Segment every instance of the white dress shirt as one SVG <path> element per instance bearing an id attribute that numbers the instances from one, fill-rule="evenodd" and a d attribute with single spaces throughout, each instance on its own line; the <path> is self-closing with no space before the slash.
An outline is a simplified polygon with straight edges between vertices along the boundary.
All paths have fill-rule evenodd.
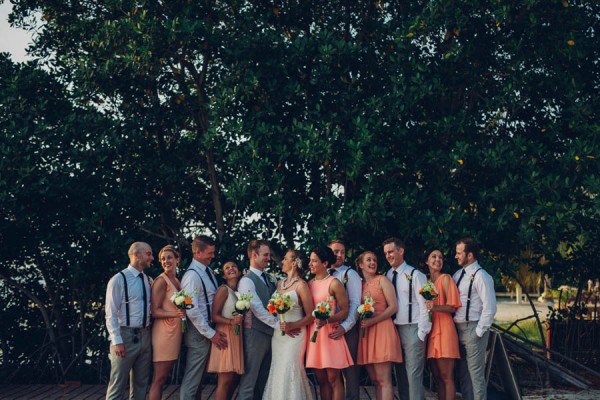
<path id="1" fill-rule="evenodd" d="M 467 322 L 466 317 L 466 311 L 468 299 L 468 292 L 471 281 L 473 281 L 473 285 L 469 310 L 469 322 L 478 322 L 476 329 L 476 333 L 480 338 L 490 328 L 493 322 L 496 311 L 496 300 L 493 279 L 476 261 L 470 265 L 465 267 L 464 266 L 465 274 L 458 287 L 460 295 L 461 307 L 455 312 L 454 321 L 458 323 Z M 454 281 L 458 282 L 463 269 L 459 269 L 453 276 Z"/>
<path id="2" fill-rule="evenodd" d="M 204 282 L 209 305 L 212 306 L 217 288 L 211 279 L 207 270 L 208 267 L 193 258 L 188 269 L 185 273 L 181 281 L 181 285 L 182 289 L 192 296 L 192 302 L 194 307 L 186 311 L 187 318 L 192 322 L 200 334 L 210 339 L 214 336 L 216 332 L 210 325 L 210 321 L 202 282 Z"/>
<path id="3" fill-rule="evenodd" d="M 275 329 L 278 325 L 278 317 L 270 314 L 258 296 L 254 283 L 249 277 L 243 276 L 238 285 L 238 292 L 242 294 L 252 294 L 252 298 L 250 302 L 250 312 L 262 322 Z M 254 267 L 250 266 L 250 273 L 254 273 L 263 281 L 262 275 L 264 272 Z M 267 274 L 267 279 L 270 281 Z"/>
<path id="4" fill-rule="evenodd" d="M 397 325 L 418 324 L 418 335 L 420 340 L 424 342 L 426 335 L 431 331 L 431 325 L 425 303 L 425 299 L 419 294 L 419 290 L 424 286 L 427 281 L 426 275 L 404 262 L 396 268 L 392 268 L 385 274 L 390 281 L 393 281 L 393 272 L 397 270 L 398 274 L 396 280 L 396 288 L 398 308 L 394 322 Z M 412 322 L 409 322 L 409 303 L 412 298 Z M 412 294 L 409 296 L 409 282 L 413 269 L 412 278 Z"/>
<path id="5" fill-rule="evenodd" d="M 362 298 L 362 280 L 357 272 L 348 266 L 342 265 L 337 268 L 332 268 L 329 273 L 343 283 L 344 277 L 347 277 L 347 282 L 345 286 L 348 298 L 349 308 L 348 317 L 343 321 L 340 324 L 344 329 L 347 332 L 354 327 L 358 319 L 358 315 L 357 308 L 360 306 Z"/>
<path id="6" fill-rule="evenodd" d="M 109 280 L 106 293 L 105 314 L 106 324 L 108 331 L 111 344 L 114 345 L 123 343 L 120 330 L 120 326 L 127 326 L 125 305 L 126 301 L 123 277 L 119 272 Z M 138 328 L 144 326 L 143 315 L 143 290 L 146 290 L 147 298 L 147 318 L 146 325 L 148 325 L 150 318 L 151 291 L 148 278 L 144 273 L 142 281 L 138 276 L 142 273 L 130 265 L 122 271 L 126 277 L 129 301 L 129 310 L 130 322 L 129 326 Z"/>

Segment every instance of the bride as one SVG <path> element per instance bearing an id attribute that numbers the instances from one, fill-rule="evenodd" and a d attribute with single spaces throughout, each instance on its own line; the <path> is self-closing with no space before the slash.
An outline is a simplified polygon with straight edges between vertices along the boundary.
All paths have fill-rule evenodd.
<path id="1" fill-rule="evenodd" d="M 307 324 L 312 321 L 312 311 L 314 307 L 308 285 L 302 278 L 303 269 L 308 265 L 305 257 L 299 251 L 289 249 L 282 262 L 282 270 L 288 277 L 278 282 L 277 291 L 281 294 L 289 294 L 294 304 L 284 317 L 285 321 L 280 323 L 280 329 L 275 330 L 272 340 L 272 358 L 269 376 L 263 396 L 263 400 L 279 399 L 296 400 L 314 399 L 312 393 L 304 365 L 306 346 Z M 293 337 L 289 335 L 282 335 L 281 332 L 290 332 L 299 330 L 299 334 Z"/>

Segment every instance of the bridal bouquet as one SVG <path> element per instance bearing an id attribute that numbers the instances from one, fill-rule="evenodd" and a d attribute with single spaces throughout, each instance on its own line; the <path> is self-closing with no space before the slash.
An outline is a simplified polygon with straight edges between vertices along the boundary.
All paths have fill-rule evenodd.
<path id="1" fill-rule="evenodd" d="M 435 300 L 439 295 L 432 281 L 428 281 L 419 291 L 419 294 L 425 298 L 425 300 Z M 432 312 L 430 311 L 428 313 L 430 323 L 432 319 Z"/>
<path id="2" fill-rule="evenodd" d="M 281 322 L 285 322 L 284 319 L 284 314 L 290 310 L 293 305 L 293 302 L 289 294 L 282 294 L 275 292 L 272 296 L 268 303 L 267 308 L 268 312 L 273 315 L 278 315 Z M 281 336 L 285 335 L 285 332 L 281 331 Z"/>
<path id="3" fill-rule="evenodd" d="M 364 299 L 364 303 L 360 305 L 357 309 L 357 311 L 361 320 L 367 319 L 373 317 L 375 311 L 373 306 L 375 302 L 371 297 L 365 295 Z M 361 337 L 364 338 L 365 336 L 365 327 L 361 327 Z"/>
<path id="4" fill-rule="evenodd" d="M 243 316 L 249 311 L 250 307 L 250 303 L 254 295 L 250 293 L 242 294 L 238 292 L 234 292 L 238 300 L 236 301 L 235 306 L 236 313 Z M 240 325 L 236 324 L 234 332 L 235 335 L 239 335 L 240 329 Z"/>
<path id="5" fill-rule="evenodd" d="M 313 317 L 320 320 L 326 320 L 330 318 L 332 314 L 332 308 L 331 303 L 334 297 L 330 296 L 326 300 L 318 303 L 312 313 Z M 316 328 L 311 338 L 311 342 L 315 343 L 317 339 L 317 336 L 319 329 L 318 325 Z"/>
<path id="6" fill-rule="evenodd" d="M 174 294 L 170 299 L 176 307 L 183 310 L 187 310 L 193 308 L 192 299 L 191 295 L 184 290 L 180 290 L 180 291 Z M 187 322 L 186 317 L 182 317 L 182 332 L 185 332 L 187 328 Z"/>

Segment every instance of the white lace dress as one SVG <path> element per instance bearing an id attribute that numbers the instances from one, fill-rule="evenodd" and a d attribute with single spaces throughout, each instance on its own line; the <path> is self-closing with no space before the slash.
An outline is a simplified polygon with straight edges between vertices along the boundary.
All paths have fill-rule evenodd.
<path id="1" fill-rule="evenodd" d="M 265 389 L 263 396 L 263 400 L 279 400 L 283 399 L 290 400 L 312 400 L 313 396 L 304 366 L 305 362 L 306 340 L 307 331 L 305 327 L 301 329 L 301 333 L 297 336 L 293 338 L 287 335 L 282 336 L 279 327 L 274 332 L 272 340 L 272 358 L 269 377 Z M 298 294 L 294 291 L 287 292 L 294 302 L 294 306 L 285 314 L 285 322 L 291 322 L 297 321 L 303 318 L 303 309 L 298 304 Z"/>

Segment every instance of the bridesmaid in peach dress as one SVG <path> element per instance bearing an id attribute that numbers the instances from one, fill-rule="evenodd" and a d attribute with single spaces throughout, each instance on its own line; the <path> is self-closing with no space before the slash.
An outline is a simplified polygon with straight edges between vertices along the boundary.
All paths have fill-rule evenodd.
<path id="1" fill-rule="evenodd" d="M 430 277 L 437 290 L 439 295 L 434 301 L 426 301 L 426 308 L 432 312 L 432 329 L 429 337 L 427 355 L 432 373 L 436 383 L 439 400 L 454 400 L 456 391 L 453 373 L 456 359 L 460 358 L 458 338 L 455 325 L 452 316 L 461 305 L 458 289 L 454 281 L 450 275 L 441 273 L 443 266 L 443 255 L 438 249 L 427 251 L 424 255 L 425 264 L 428 268 Z"/>
<path id="2" fill-rule="evenodd" d="M 235 312 L 235 305 L 237 301 L 236 293 L 241 274 L 239 268 L 234 262 L 226 262 L 223 266 L 223 279 L 227 282 L 218 288 L 214 298 L 212 312 L 212 320 L 216 325 L 216 330 L 225 333 L 227 340 L 227 347 L 220 349 L 212 342 L 210 356 L 206 370 L 211 373 L 217 373 L 218 379 L 214 400 L 221 400 L 232 399 L 234 391 L 238 384 L 240 375 L 244 373 L 242 323 L 244 318 Z M 239 334 L 235 335 L 236 324 L 240 326 Z"/>
<path id="3" fill-rule="evenodd" d="M 358 350 L 357 363 L 361 365 L 365 365 L 370 378 L 376 387 L 376 399 L 381 400 L 393 400 L 392 363 L 402 363 L 402 350 L 398 333 L 391 318 L 398 310 L 396 297 L 393 285 L 386 277 L 377 274 L 377 257 L 373 252 L 367 251 L 359 255 L 356 261 L 357 266 L 364 279 L 362 295 L 363 299 L 367 296 L 373 298 L 375 311 L 372 317 L 361 321 L 361 337 Z M 365 328 L 365 336 L 362 338 L 362 328 Z"/>
<path id="4" fill-rule="evenodd" d="M 306 368 L 313 368 L 320 388 L 321 400 L 343 400 L 345 396 L 345 391 L 341 376 L 341 370 L 354 364 L 344 337 L 336 340 L 330 338 L 329 334 L 333 332 L 339 322 L 345 320 L 348 314 L 348 300 L 344 286 L 339 280 L 329 275 L 327 269 L 336 261 L 336 257 L 331 249 L 327 247 L 320 247 L 312 250 L 309 261 L 310 272 L 316 276 L 309 282 L 309 286 L 314 304 L 327 300 L 328 297 L 333 296 L 332 309 L 340 308 L 338 312 L 333 314 L 327 321 L 315 319 L 309 327 L 308 336 L 312 335 L 318 325 L 319 329 L 316 342 L 308 340 L 306 358 Z"/>
<path id="5" fill-rule="evenodd" d="M 171 244 L 160 249 L 159 256 L 164 272 L 155 279 L 152 285 L 151 300 L 151 313 L 154 320 L 152 331 L 153 360 L 154 374 L 151 386 L 148 395 L 148 400 L 160 400 L 162 393 L 162 388 L 179 356 L 182 338 L 182 318 L 186 316 L 184 311 L 177 308 L 170 299 L 172 295 L 181 290 L 181 285 L 175 274 L 180 258 L 179 253 Z"/>

